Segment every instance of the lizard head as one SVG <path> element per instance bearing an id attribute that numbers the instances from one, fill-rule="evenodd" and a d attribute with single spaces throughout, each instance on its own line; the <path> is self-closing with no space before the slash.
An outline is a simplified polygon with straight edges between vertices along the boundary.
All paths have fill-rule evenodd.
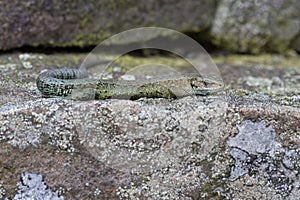
<path id="1" fill-rule="evenodd" d="M 196 95 L 206 95 L 220 91 L 223 89 L 224 85 L 222 82 L 210 79 L 199 77 L 194 77 L 190 79 L 190 84 L 193 90 Z"/>

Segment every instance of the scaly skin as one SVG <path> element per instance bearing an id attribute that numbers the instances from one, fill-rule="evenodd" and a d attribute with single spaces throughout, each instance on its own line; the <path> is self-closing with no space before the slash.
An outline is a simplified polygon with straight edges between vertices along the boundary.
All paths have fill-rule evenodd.
<path id="1" fill-rule="evenodd" d="M 192 95 L 206 95 L 223 90 L 223 84 L 219 82 L 202 78 L 197 74 L 189 74 L 181 75 L 178 77 L 173 77 L 161 79 L 140 81 L 123 81 L 123 80 L 115 82 L 107 80 L 91 80 L 87 79 L 87 73 L 83 72 L 78 69 L 61 69 L 51 70 L 41 73 L 38 77 L 36 82 L 38 88 L 45 97 L 69 97 L 72 99 L 85 99 L 83 98 L 92 99 L 106 99 L 111 98 L 130 99 L 134 100 L 142 97 L 155 98 L 174 98 Z"/>

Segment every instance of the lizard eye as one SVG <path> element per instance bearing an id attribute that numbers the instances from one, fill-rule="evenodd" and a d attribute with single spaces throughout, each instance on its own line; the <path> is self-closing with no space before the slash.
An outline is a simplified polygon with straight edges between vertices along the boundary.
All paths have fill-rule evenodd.
<path id="1" fill-rule="evenodd" d="M 206 87 L 207 85 L 207 83 L 200 78 L 196 77 L 194 78 L 192 78 L 191 81 L 191 87 L 195 89 L 201 88 L 202 87 Z"/>

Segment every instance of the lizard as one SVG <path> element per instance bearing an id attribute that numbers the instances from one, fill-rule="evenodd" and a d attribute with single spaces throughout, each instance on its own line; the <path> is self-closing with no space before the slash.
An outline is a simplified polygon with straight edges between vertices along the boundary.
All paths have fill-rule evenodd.
<path id="1" fill-rule="evenodd" d="M 71 68 L 65 68 L 61 69 L 56 69 L 43 72 L 39 75 L 36 81 L 37 87 L 41 92 L 44 97 L 71 97 L 71 99 L 81 99 L 87 96 L 91 96 L 95 99 L 103 99 L 114 98 L 135 100 L 143 97 L 152 98 L 177 98 L 192 95 L 208 95 L 222 90 L 224 86 L 222 82 L 207 78 L 202 77 L 196 73 L 189 73 L 177 76 L 168 77 L 161 79 L 155 79 L 147 81 L 134 81 L 122 80 L 118 81 L 104 80 L 95 80 L 87 79 L 88 75 L 87 72 L 79 69 Z M 72 97 L 73 91 L 82 91 L 84 92 Z"/>

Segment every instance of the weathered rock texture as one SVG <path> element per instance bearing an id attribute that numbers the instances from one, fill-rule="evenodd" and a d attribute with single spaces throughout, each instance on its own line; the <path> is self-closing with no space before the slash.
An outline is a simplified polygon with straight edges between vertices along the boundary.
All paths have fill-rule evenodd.
<path id="1" fill-rule="evenodd" d="M 287 49 L 291 42 L 300 31 L 300 15 L 299 11 L 300 7 L 300 2 L 297 0 L 279 0 L 275 2 L 271 0 L 252 1 L 242 0 L 244 1 L 236 0 L 222 0 L 217 10 L 212 29 L 212 33 L 215 38 L 215 43 L 233 51 L 257 53 L 264 49 L 271 51 L 277 51 L 282 52 Z"/>
<path id="2" fill-rule="evenodd" d="M 300 128 L 299 124 L 300 116 L 300 76 L 299 65 L 284 69 L 272 67 L 244 67 L 221 65 L 219 67 L 227 85 L 231 85 L 230 90 L 215 95 L 190 97 L 173 100 L 161 99 L 140 99 L 136 101 L 114 99 L 98 101 L 74 101 L 58 98 L 42 98 L 34 82 L 40 70 L 53 67 L 49 63 L 60 66 L 73 65 L 85 56 L 77 55 L 9 54 L 1 57 L 0 102 L 0 198 L 11 197 L 17 198 L 21 195 L 27 195 L 29 199 L 42 199 L 47 196 L 64 199 L 219 199 L 298 199 L 300 189 Z"/>
<path id="3" fill-rule="evenodd" d="M 53 46 L 77 46 L 98 45 L 103 39 L 123 31 L 134 28 L 146 26 L 159 26 L 174 29 L 180 31 L 194 31 L 199 32 L 207 28 L 211 25 L 213 18 L 215 1 L 180 1 L 172 0 L 154 1 L 121 0 L 113 1 L 108 0 L 100 1 L 96 0 L 80 1 L 82 0 L 68 1 L 63 1 L 33 0 L 22 2 L 15 0 L 6 0 L 0 2 L 0 50 L 21 47 L 25 45 L 34 46 L 38 45 Z"/>
<path id="4" fill-rule="evenodd" d="M 201 42 L 209 43 L 213 41 L 218 47 L 236 52 L 246 52 L 257 53 L 261 51 L 268 51 L 283 52 L 289 47 L 299 51 L 299 43 L 295 36 L 300 33 L 300 2 L 296 0 L 279 0 L 275 2 L 271 0 L 254 1 L 226 0 L 219 1 L 215 0 L 208 1 L 204 0 L 192 1 L 194 0 L 182 1 L 170 0 L 154 1 L 121 0 L 113 1 L 106 0 L 100 1 L 95 0 L 82 1 L 78 0 L 72 1 L 65 1 L 31 0 L 24 2 L 4 0 L 0 2 L 0 50 L 4 50 L 26 46 L 64 47 L 69 46 L 75 47 L 96 46 L 106 38 L 123 31 L 138 27 L 155 26 L 174 29 L 179 31 L 192 33 Z"/>

